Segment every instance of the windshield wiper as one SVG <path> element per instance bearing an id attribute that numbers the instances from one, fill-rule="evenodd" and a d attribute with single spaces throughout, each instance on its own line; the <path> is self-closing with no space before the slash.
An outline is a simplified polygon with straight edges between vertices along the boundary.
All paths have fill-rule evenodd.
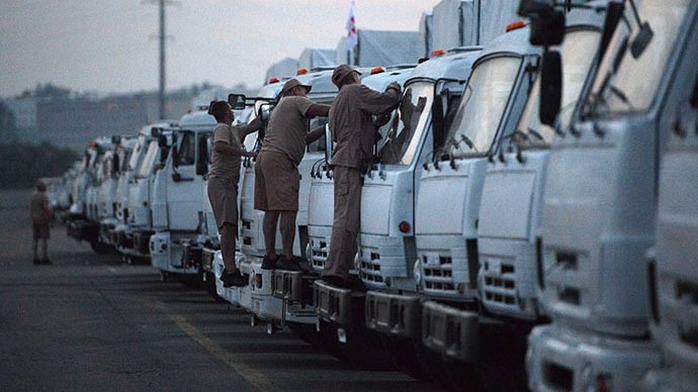
<path id="1" fill-rule="evenodd" d="M 613 85 L 609 85 L 609 91 L 613 93 L 624 103 L 630 107 L 630 109 L 634 109 L 634 107 L 627 97 L 617 86 Z"/>
<path id="2" fill-rule="evenodd" d="M 537 131 L 529 127 L 527 129 L 528 133 L 534 136 L 539 140 L 544 141 L 544 137 Z"/>
<path id="3" fill-rule="evenodd" d="M 457 143 L 464 142 L 470 149 L 475 150 L 475 152 L 479 153 L 478 149 L 475 146 L 473 142 L 469 137 L 464 134 L 461 134 L 460 139 L 461 140 Z"/>

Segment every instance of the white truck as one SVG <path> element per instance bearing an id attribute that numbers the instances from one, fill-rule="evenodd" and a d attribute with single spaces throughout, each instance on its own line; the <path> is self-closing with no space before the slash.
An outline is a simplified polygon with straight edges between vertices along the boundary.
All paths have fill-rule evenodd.
<path id="1" fill-rule="evenodd" d="M 121 201 L 126 193 L 129 178 L 130 178 L 132 171 L 128 169 L 128 163 L 133 152 L 138 143 L 137 138 L 126 136 L 121 136 L 110 156 L 106 159 L 102 168 L 105 180 L 101 183 L 98 203 L 99 207 L 99 220 L 100 240 L 105 243 L 109 244 L 112 248 L 116 249 L 116 243 L 113 242 L 114 237 L 113 233 L 117 226 L 122 222 L 121 218 L 123 213 Z"/>
<path id="2" fill-rule="evenodd" d="M 385 272 L 392 287 L 396 290 L 410 288 L 409 279 L 414 287 L 411 260 L 408 265 L 406 253 L 414 252 L 412 229 L 413 217 L 414 174 L 433 144 L 431 125 L 434 100 L 444 100 L 446 107 L 457 104 L 479 47 L 455 49 L 450 53 L 432 57 L 401 76 L 405 87 L 400 110 L 382 130 L 382 138 L 377 147 L 377 160 L 365 176 L 362 190 L 361 227 L 358 240 L 360 245 L 355 262 L 354 277 L 361 270 L 361 278 L 369 288 L 386 287 L 386 282 L 375 279 Z M 334 332 L 342 347 L 347 349 L 368 339 L 376 341 L 379 335 L 366 329 L 364 316 L 365 292 L 337 288 L 316 280 L 315 304 L 322 329 Z M 321 273 L 329 251 L 333 217 L 333 186 L 332 171 L 326 170 L 317 174 L 311 192 L 311 225 L 309 229 L 311 240 L 308 252 L 314 269 Z M 381 256 L 386 267 L 383 271 L 374 267 Z"/>
<path id="3" fill-rule="evenodd" d="M 684 103 L 695 97 L 696 70 L 695 61 L 698 53 L 697 2 L 688 0 L 644 0 L 638 4 L 626 0 L 622 19 L 611 38 L 591 90 L 586 96 L 579 117 L 552 144 L 545 177 L 542 228 L 540 299 L 544 309 L 552 320 L 552 324 L 534 328 L 530 336 L 526 362 L 530 389 L 540 391 L 634 391 L 650 370 L 660 368 L 665 360 L 657 342 L 650 333 L 652 311 L 645 259 L 647 252 L 655 243 L 659 170 L 669 134 L 677 119 L 677 103 Z M 683 366 L 694 369 L 689 355 L 671 357 Z M 692 296 L 680 291 L 672 293 L 688 303 Z M 672 269 L 669 274 L 686 276 L 686 271 Z M 651 390 L 667 390 L 658 385 Z M 662 285 L 671 281 L 659 278 Z"/>
<path id="4" fill-rule="evenodd" d="M 217 295 L 234 305 L 240 306 L 240 289 L 236 287 L 225 288 L 220 278 L 224 267 L 217 237 L 216 243 L 203 247 L 202 260 L 202 268 L 212 271 Z M 249 103 L 242 96 L 238 95 L 242 100 L 242 104 L 249 105 L 247 110 L 242 110 L 241 115 L 245 117 L 246 122 L 253 120 L 255 116 L 268 112 L 268 107 L 276 100 L 284 82 L 278 79 L 272 79 L 259 90 L 256 98 L 263 98 Z M 210 203 L 207 203 L 202 219 L 208 229 L 209 233 L 215 232 L 218 238 L 217 228 Z M 261 146 L 258 142 L 258 131 L 247 135 L 244 141 L 245 149 L 249 151 L 258 151 Z M 242 246 L 242 241 L 237 241 L 236 264 L 238 268 L 244 267 L 241 273 L 248 273 L 249 263 L 245 262 L 246 255 L 239 250 Z M 239 213 L 238 232 L 242 235 L 243 227 L 241 212 L 243 196 L 241 188 L 238 184 L 238 199 Z M 242 161 L 240 177 L 242 183 L 248 172 L 248 166 L 252 163 L 250 159 L 246 158 Z M 235 111 L 240 104 L 232 94 L 228 99 Z M 244 297 L 245 303 L 249 304 L 249 295 L 246 290 Z"/>
<path id="5" fill-rule="evenodd" d="M 663 368 L 654 370 L 645 377 L 644 389 L 648 391 L 689 391 L 698 390 L 698 333 L 698 264 L 695 259 L 698 254 L 698 215 L 693 198 L 698 188 L 698 79 L 694 68 L 693 73 L 687 74 L 687 79 L 681 78 L 678 85 L 691 95 L 683 94 L 667 104 L 666 109 L 674 115 L 670 123 L 664 123 L 661 132 L 669 132 L 667 148 L 663 156 L 659 173 L 657 226 L 655 252 L 656 258 L 650 265 L 650 307 L 652 336 L 661 349 L 663 357 Z M 683 53 L 695 57 L 696 44 Z M 696 40 L 695 33 L 691 39 Z"/>
<path id="6" fill-rule="evenodd" d="M 172 130 L 173 141 L 171 149 L 162 169 L 157 172 L 154 177 L 150 202 L 153 235 L 149 239 L 151 265 L 160 272 L 162 277 L 166 279 L 170 274 L 193 275 L 198 273 L 199 267 L 187 261 L 183 253 L 184 245 L 196 239 L 199 222 L 199 211 L 204 196 L 201 190 L 205 185 L 204 175 L 207 171 L 208 157 L 207 150 L 200 147 L 208 144 L 208 140 L 216 124 L 215 118 L 205 110 L 201 110 L 186 114 L 178 121 L 178 127 Z"/>
<path id="7" fill-rule="evenodd" d="M 281 311 L 273 316 L 272 320 L 279 325 L 287 325 L 297 331 L 304 331 L 305 336 L 316 334 L 315 327 L 317 320 L 313 303 L 312 289 L 314 280 L 318 277 L 317 272 L 311 269 L 308 265 L 304 271 L 287 271 L 276 269 L 273 274 L 273 282 L 272 286 L 274 301 L 278 301 L 282 306 Z M 304 237 L 302 244 L 307 256 L 310 247 L 309 242 L 310 210 L 323 214 L 332 214 L 332 209 L 318 211 L 318 206 L 325 206 L 328 200 L 318 200 L 317 197 L 329 197 L 330 205 L 332 201 L 332 194 L 313 193 L 312 189 L 321 175 L 321 167 L 326 164 L 328 147 L 331 151 L 330 135 L 326 133 L 325 138 L 318 141 L 317 148 L 318 152 L 302 166 L 302 177 L 300 198 L 306 208 L 302 218 L 298 218 L 299 231 Z M 376 67 L 370 70 L 364 70 L 365 74 L 362 78 L 363 84 L 377 91 L 384 91 L 388 84 L 395 81 L 402 84 L 415 66 L 409 65 L 397 65 L 386 67 Z M 313 90 L 320 81 L 332 94 L 327 99 L 327 103 L 331 103 L 337 91 L 335 86 L 330 83 L 331 72 L 327 72 L 307 81 L 301 81 L 313 85 Z M 311 128 L 323 125 L 328 119 L 321 119 L 322 123 L 311 124 Z M 387 131 L 387 125 L 383 131 Z"/>
<path id="8" fill-rule="evenodd" d="M 114 145 L 112 139 L 107 137 L 100 137 L 90 143 L 84 154 L 81 172 L 78 176 L 74 185 L 73 200 L 67 219 L 67 231 L 68 235 L 79 241 L 87 241 L 96 253 L 107 253 L 113 249 L 108 242 L 104 242 L 100 236 L 98 208 L 98 196 L 101 183 L 104 179 L 103 162 L 108 151 L 110 156 Z"/>
<path id="9" fill-rule="evenodd" d="M 219 278 L 222 268 L 216 274 L 215 261 L 217 253 L 222 267 L 222 260 L 220 254 L 220 244 L 219 235 L 212 208 L 208 198 L 207 187 L 202 188 L 203 196 L 203 202 L 199 217 L 199 235 L 196 243 L 190 243 L 185 246 L 186 258 L 192 258 L 194 263 L 199 263 L 201 280 L 205 288 L 234 304 L 238 304 L 233 295 L 237 298 L 237 290 L 232 288 L 224 288 Z M 234 125 L 246 124 L 255 118 L 257 110 L 261 104 L 256 106 L 254 102 L 247 102 L 244 109 L 234 109 Z M 268 99 L 275 99 L 283 85 L 283 81 L 274 77 L 258 91 L 257 97 Z M 243 142 L 245 150 L 252 151 L 260 147 L 257 142 L 257 131 L 248 135 Z M 250 160 L 249 158 L 243 158 L 240 170 L 240 181 L 243 182 Z M 242 192 L 238 192 L 238 206 L 240 206 Z M 211 146 L 210 140 L 206 147 L 210 153 Z M 238 254 L 241 245 L 238 240 L 237 245 Z M 238 221 L 238 229 L 242 227 L 241 221 Z M 237 256 L 242 257 L 242 252 Z"/>
<path id="10" fill-rule="evenodd" d="M 262 224 L 264 213 L 254 209 L 254 160 L 247 160 L 240 193 L 241 200 L 240 207 L 241 233 L 240 250 L 245 255 L 240 270 L 250 275 L 250 284 L 238 289 L 241 301 L 240 305 L 252 314 L 252 322 L 254 326 L 260 321 L 266 322 L 268 330 L 271 334 L 282 326 L 283 320 L 302 323 L 309 318 L 314 322 L 314 314 L 313 309 L 304 305 L 287 313 L 285 300 L 273 296 L 273 270 L 262 270 L 262 259 L 265 252 Z M 296 234 L 294 244 L 294 254 L 300 256 L 304 245 L 307 241 L 307 222 L 311 167 L 324 157 L 325 141 L 321 139 L 309 145 L 298 169 L 300 174 L 299 201 L 299 209 L 296 219 Z M 317 103 L 331 104 L 337 91 L 330 79 L 334 68 L 318 68 L 310 71 L 303 70 L 295 77 L 302 83 L 313 87 L 307 97 Z M 310 129 L 320 126 L 328 120 L 324 118 L 314 118 L 309 121 Z M 277 230 L 277 246 L 280 254 L 281 239 Z M 260 134 L 254 145 L 261 146 Z"/>
<path id="11" fill-rule="evenodd" d="M 121 200 L 122 209 L 120 223 L 113 229 L 111 241 L 127 262 L 134 260 L 149 260 L 148 240 L 151 233 L 150 228 L 149 198 L 151 185 L 151 177 L 154 173 L 158 164 L 166 157 L 169 144 L 168 137 L 171 137 L 171 131 L 163 131 L 177 126 L 175 121 L 166 121 L 149 124 L 141 128 L 137 138 L 137 142 L 128 164 L 127 179 L 125 194 Z"/>
<path id="12" fill-rule="evenodd" d="M 397 288 L 393 264 L 381 254 L 380 244 L 370 253 L 364 251 L 362 238 L 362 275 L 366 284 L 384 284 L 369 291 L 366 298 L 367 325 L 390 338 L 393 349 L 401 353 L 417 353 L 417 357 L 434 358 L 419 364 L 427 368 L 422 370 L 413 361 L 404 363 L 407 369 L 418 375 L 426 373 L 446 385 L 457 384 L 468 378 L 473 385 L 478 385 L 478 373 L 472 370 L 480 365 L 473 352 L 479 341 L 477 334 L 477 222 L 482 189 L 487 163 L 507 143 L 522 110 L 536 74 L 540 51 L 528 43 L 528 30 L 522 22 L 507 27 L 508 32 L 489 42 L 474 58 L 461 101 L 450 110 L 434 114 L 433 136 L 435 143 L 424 152 L 423 165 L 417 166 L 415 174 L 414 219 L 406 221 L 412 229 L 412 253 L 402 255 L 401 273 L 412 280 Z M 422 345 L 450 358 L 442 362 L 440 357 L 423 354 Z M 463 314 L 454 320 L 453 314 Z"/>

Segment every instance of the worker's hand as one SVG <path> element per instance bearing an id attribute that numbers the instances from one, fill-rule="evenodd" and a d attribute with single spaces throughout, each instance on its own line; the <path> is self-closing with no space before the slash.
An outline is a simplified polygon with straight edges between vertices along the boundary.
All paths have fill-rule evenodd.
<path id="1" fill-rule="evenodd" d="M 397 82 L 391 82 L 386 88 L 386 92 L 391 89 L 393 89 L 399 94 L 401 94 L 401 87 L 399 83 Z"/>
<path id="2" fill-rule="evenodd" d="M 389 112 L 384 114 L 374 116 L 374 124 L 376 127 L 380 127 L 384 125 L 389 121 L 391 117 L 391 113 Z"/>
<path id="3" fill-rule="evenodd" d="M 256 153 L 253 151 L 244 151 L 246 152 L 242 155 L 249 158 L 252 158 L 256 156 Z"/>

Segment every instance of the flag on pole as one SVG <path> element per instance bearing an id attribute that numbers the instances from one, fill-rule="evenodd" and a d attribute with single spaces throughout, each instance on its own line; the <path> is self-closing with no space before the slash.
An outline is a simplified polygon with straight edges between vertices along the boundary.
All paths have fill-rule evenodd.
<path id="1" fill-rule="evenodd" d="M 346 44 L 347 51 L 352 51 L 358 42 L 354 11 L 355 7 L 354 0 L 351 0 L 350 10 L 348 18 L 345 27 L 347 31 Z"/>

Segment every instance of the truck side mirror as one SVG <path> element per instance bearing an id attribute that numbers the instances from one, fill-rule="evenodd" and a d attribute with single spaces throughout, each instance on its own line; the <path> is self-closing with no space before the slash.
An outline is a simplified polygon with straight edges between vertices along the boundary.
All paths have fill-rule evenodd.
<path id="1" fill-rule="evenodd" d="M 207 113 L 210 115 L 214 115 L 213 110 L 213 106 L 216 101 L 214 100 L 213 100 L 209 102 Z"/>
<path id="2" fill-rule="evenodd" d="M 333 151 L 334 144 L 332 138 L 331 132 L 329 126 L 329 124 L 325 124 L 325 159 L 328 164 L 331 164 L 331 159 Z"/>
<path id="3" fill-rule="evenodd" d="M 553 0 L 521 0 L 517 12 L 519 16 L 525 17 L 529 17 L 546 12 L 553 7 Z"/>
<path id="4" fill-rule="evenodd" d="M 562 87 L 562 60 L 559 52 L 555 51 L 546 51 L 543 56 L 543 67 L 541 71 L 540 100 L 539 116 L 541 123 L 551 126 L 553 126 L 560 110 L 561 105 Z"/>
<path id="5" fill-rule="evenodd" d="M 647 21 L 642 26 L 636 37 L 633 41 L 630 46 L 630 50 L 631 54 L 635 59 L 639 58 L 648 46 L 652 39 L 654 35 L 653 31 Z"/>
<path id="6" fill-rule="evenodd" d="M 120 157 L 118 153 L 113 154 L 112 163 L 112 174 L 115 178 L 120 172 Z"/>
<path id="7" fill-rule="evenodd" d="M 445 135 L 444 114 L 443 101 L 441 96 L 436 96 L 433 102 L 432 107 L 432 112 L 433 120 L 432 124 L 433 128 L 433 146 L 434 152 L 438 151 L 444 144 Z M 438 160 L 440 158 L 434 154 L 434 160 Z"/>
<path id="8" fill-rule="evenodd" d="M 203 136 L 199 138 L 198 149 L 198 157 L 196 165 L 196 175 L 203 175 L 207 174 L 208 170 L 208 154 L 207 137 Z"/>
<path id="9" fill-rule="evenodd" d="M 233 110 L 241 110 L 245 109 L 246 96 L 242 94 L 229 94 L 228 99 L 228 103 L 232 105 Z"/>
<path id="10" fill-rule="evenodd" d="M 564 41 L 566 19 L 563 11 L 551 9 L 543 14 L 531 18 L 529 40 L 532 45 L 539 46 L 551 46 L 560 44 Z"/>

